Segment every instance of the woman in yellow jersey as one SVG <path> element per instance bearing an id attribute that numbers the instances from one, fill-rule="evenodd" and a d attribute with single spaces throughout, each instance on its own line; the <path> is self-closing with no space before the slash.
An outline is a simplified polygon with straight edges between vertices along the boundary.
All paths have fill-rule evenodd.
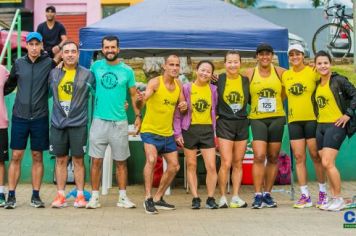
<path id="1" fill-rule="evenodd" d="M 274 53 L 272 47 L 267 44 L 261 44 L 256 48 L 257 66 L 246 71 L 246 74 L 250 81 L 251 110 L 249 115 L 253 138 L 252 146 L 254 154 L 253 170 L 252 171 L 255 190 L 254 202 L 252 204 L 252 209 L 260 209 L 265 206 L 270 208 L 278 206 L 271 196 L 271 192 L 277 173 L 278 156 L 280 151 L 285 121 L 285 113 L 283 109 L 282 96 L 282 89 L 281 76 L 285 69 L 273 66 L 272 61 Z M 267 157 L 267 166 L 264 165 Z"/>
<path id="2" fill-rule="evenodd" d="M 341 196 L 341 180 L 339 172 L 335 165 L 335 161 L 340 147 L 347 135 L 353 135 L 354 120 L 356 105 L 356 89 L 347 79 L 347 78 L 336 73 L 331 73 L 331 58 L 329 54 L 323 51 L 319 51 L 315 56 L 315 62 L 316 68 L 320 76 L 320 84 L 317 85 L 315 96 L 316 106 L 318 115 L 317 118 L 318 125 L 317 126 L 316 135 L 318 150 L 320 156 L 328 178 L 332 197 L 327 204 L 320 206 L 321 210 L 337 211 L 342 210 L 345 206 L 343 198 Z"/>
<path id="3" fill-rule="evenodd" d="M 317 207 L 326 203 L 327 198 L 326 191 L 325 176 L 319 155 L 318 157 L 316 140 L 315 136 L 317 123 L 313 105 L 313 96 L 316 88 L 316 84 L 319 79 L 317 72 L 311 67 L 304 65 L 304 48 L 299 44 L 294 44 L 289 47 L 288 52 L 290 64 L 292 68 L 283 73 L 282 82 L 285 89 L 288 100 L 288 122 L 289 134 L 291 145 L 296 162 L 296 171 L 301 192 L 301 195 L 299 199 L 294 205 L 295 208 L 302 208 L 311 207 L 312 203 L 307 184 L 306 153 L 306 145 L 308 148 L 310 156 L 314 164 L 316 176 L 319 183 L 319 198 L 316 204 Z"/>
<path id="4" fill-rule="evenodd" d="M 216 86 L 209 84 L 214 70 L 214 65 L 209 61 L 204 61 L 198 62 L 196 74 L 198 76 L 194 82 L 183 85 L 183 92 L 188 108 L 187 112 L 183 116 L 178 112 L 175 113 L 174 126 L 176 140 L 179 145 L 183 147 L 187 162 L 187 173 L 188 183 L 193 196 L 192 203 L 192 209 L 200 209 L 200 204 L 201 200 L 198 195 L 197 188 L 197 176 L 196 172 L 197 164 L 197 152 L 199 148 L 204 160 L 205 166 L 207 172 L 206 177 L 206 182 L 208 197 L 206 201 L 206 208 L 211 209 L 219 208 L 215 201 L 214 196 L 217 181 L 216 164 L 216 157 L 214 137 L 214 133 L 216 122 L 216 115 L 215 111 L 217 102 L 217 91 Z"/>
<path id="5" fill-rule="evenodd" d="M 241 62 L 241 58 L 238 51 L 228 51 L 225 57 L 225 65 L 226 73 L 221 74 L 217 82 L 218 92 L 218 101 L 217 112 L 218 116 L 216 132 L 217 136 L 219 139 L 219 149 L 221 157 L 221 165 L 219 171 L 219 185 L 221 197 L 219 203 L 219 208 L 228 208 L 226 207 L 236 208 L 247 207 L 247 203 L 238 196 L 242 178 L 242 163 L 247 146 L 249 122 L 247 118 L 247 112 L 246 108 L 249 100 L 249 81 L 247 77 L 242 76 L 239 74 Z M 230 204 L 228 204 L 225 194 L 226 194 L 226 188 L 231 166 L 232 168 L 232 198 Z"/>

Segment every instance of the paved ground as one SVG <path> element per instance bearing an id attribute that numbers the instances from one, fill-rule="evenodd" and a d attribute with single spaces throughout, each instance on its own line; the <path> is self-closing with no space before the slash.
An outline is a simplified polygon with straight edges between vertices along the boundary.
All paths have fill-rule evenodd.
<path id="1" fill-rule="evenodd" d="M 273 193 L 274 197 L 278 200 L 279 207 L 275 209 L 269 209 L 253 210 L 249 208 L 243 209 L 227 209 L 211 210 L 203 209 L 195 211 L 190 209 L 191 195 L 185 193 L 184 189 L 180 188 L 173 189 L 173 195 L 164 198 L 169 202 L 176 204 L 177 210 L 173 211 L 162 211 L 157 215 L 152 216 L 145 214 L 142 206 L 143 192 L 143 186 L 132 186 L 128 187 L 128 193 L 132 200 L 138 204 L 138 209 L 122 209 L 115 206 L 117 199 L 117 189 L 111 189 L 110 194 L 101 198 L 102 208 L 94 210 L 68 208 L 64 209 L 34 209 L 29 206 L 29 200 L 31 192 L 31 185 L 22 184 L 18 187 L 17 194 L 18 207 L 14 210 L 0 209 L 0 235 L 124 235 L 187 235 L 191 236 L 196 235 L 291 235 L 356 235 L 356 229 L 343 229 L 343 218 L 344 212 L 324 212 L 314 208 L 299 210 L 291 208 L 292 202 L 287 194 L 283 192 Z M 41 191 L 41 196 L 48 206 L 55 195 L 55 185 L 44 185 Z M 356 182 L 344 182 L 343 187 L 343 196 L 351 196 L 356 194 Z M 251 204 L 252 186 L 243 186 L 241 196 Z M 316 184 L 312 182 L 311 187 L 312 195 L 316 196 Z M 201 196 L 205 201 L 204 186 L 200 188 Z M 288 189 L 288 187 L 277 186 L 278 189 Z"/>

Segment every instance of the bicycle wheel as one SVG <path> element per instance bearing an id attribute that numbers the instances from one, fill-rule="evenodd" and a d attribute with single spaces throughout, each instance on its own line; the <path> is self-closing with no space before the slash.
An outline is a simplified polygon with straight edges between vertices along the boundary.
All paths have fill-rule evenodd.
<path id="1" fill-rule="evenodd" d="M 322 26 L 318 29 L 314 35 L 312 42 L 312 47 L 314 55 L 321 50 L 328 52 L 331 56 L 336 57 L 347 57 L 351 49 L 351 42 L 350 31 L 343 26 L 338 24 L 333 23 L 329 23 Z"/>

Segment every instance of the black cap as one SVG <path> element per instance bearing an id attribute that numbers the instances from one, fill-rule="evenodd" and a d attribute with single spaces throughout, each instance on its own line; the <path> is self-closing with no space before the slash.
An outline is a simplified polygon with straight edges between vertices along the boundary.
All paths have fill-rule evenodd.
<path id="1" fill-rule="evenodd" d="M 263 43 L 259 45 L 258 46 L 256 49 L 256 54 L 261 53 L 259 52 L 265 51 L 269 52 L 274 53 L 274 51 L 271 45 L 264 43 Z"/>
<path id="2" fill-rule="evenodd" d="M 56 13 L 56 8 L 53 6 L 48 6 L 45 11 L 47 12 L 51 12 L 49 11 Z"/>

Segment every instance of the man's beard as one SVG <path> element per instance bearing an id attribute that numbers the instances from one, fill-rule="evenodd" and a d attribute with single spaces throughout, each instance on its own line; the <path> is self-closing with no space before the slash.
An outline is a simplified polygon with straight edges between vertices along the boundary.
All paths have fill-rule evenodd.
<path id="1" fill-rule="evenodd" d="M 106 60 L 109 61 L 114 61 L 118 58 L 118 54 L 116 53 L 108 53 L 104 55 Z M 111 58 L 108 57 L 109 54 L 114 54 L 115 56 Z"/>

